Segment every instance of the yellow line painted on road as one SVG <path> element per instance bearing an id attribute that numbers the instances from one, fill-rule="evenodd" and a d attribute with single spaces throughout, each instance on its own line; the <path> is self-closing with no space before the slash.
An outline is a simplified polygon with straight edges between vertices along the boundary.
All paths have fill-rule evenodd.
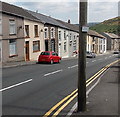
<path id="1" fill-rule="evenodd" d="M 69 99 L 66 103 L 59 108 L 53 115 L 52 117 L 56 117 L 70 102 L 79 94 L 77 93 L 75 93 L 79 90 L 77 89 L 74 91 L 69 95 L 63 99 L 48 111 L 43 117 L 47 117 L 48 116 L 59 106 L 68 99 Z M 89 79 L 86 81 L 86 88 L 88 86 L 96 79 L 105 71 L 108 69 L 106 68 L 108 68 L 112 65 L 120 61 L 120 59 L 118 60 L 117 60 L 109 64 L 103 68 L 94 75 Z M 73 97 L 70 96 L 74 95 L 73 96 Z"/>
<path id="2" fill-rule="evenodd" d="M 99 71 L 86 81 L 86 83 L 87 83 L 100 73 L 100 72 L 104 70 L 106 68 L 103 68 Z"/>
<path id="3" fill-rule="evenodd" d="M 73 93 L 75 93 L 79 90 L 77 89 L 74 91 L 69 95 L 63 99 L 58 103 L 49 110 L 43 117 L 47 117 L 48 116 L 59 106 L 69 98 L 73 95 L 75 94 Z"/>
<path id="4" fill-rule="evenodd" d="M 68 104 L 79 94 L 77 93 L 72 97 L 63 105 L 54 113 L 52 117 L 56 117 Z"/>
<path id="5" fill-rule="evenodd" d="M 93 81 L 97 79 L 102 73 L 106 71 L 106 69 L 103 70 L 99 73 L 101 74 L 96 75 L 91 81 L 86 84 L 86 87 L 90 85 Z"/>

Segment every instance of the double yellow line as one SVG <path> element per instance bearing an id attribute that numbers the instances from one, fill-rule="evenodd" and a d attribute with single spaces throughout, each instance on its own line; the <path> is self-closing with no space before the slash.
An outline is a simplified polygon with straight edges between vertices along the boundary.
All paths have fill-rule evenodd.
<path id="1" fill-rule="evenodd" d="M 56 117 L 70 102 L 75 98 L 77 97 L 78 93 L 77 94 L 78 89 L 75 90 L 70 94 L 63 99 L 54 106 L 47 112 L 45 114 L 43 117 L 47 117 L 51 115 L 50 114 L 54 111 L 55 111 L 53 115 L 52 116 L 52 117 Z M 117 60 L 109 64 L 103 68 L 90 78 L 86 81 L 86 87 L 87 87 L 95 80 L 104 72 L 112 65 L 120 61 L 120 59 L 118 60 Z M 57 111 L 56 109 L 61 105 L 61 106 Z"/>

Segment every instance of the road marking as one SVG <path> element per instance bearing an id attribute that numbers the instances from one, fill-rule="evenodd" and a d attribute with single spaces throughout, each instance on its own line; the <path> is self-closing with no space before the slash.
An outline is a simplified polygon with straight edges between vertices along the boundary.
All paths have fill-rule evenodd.
<path id="1" fill-rule="evenodd" d="M 32 81 L 34 79 L 29 79 L 31 80 L 24 81 L 20 83 L 7 87 L 0 90 L 0 92 L 13 88 L 18 86 Z"/>
<path id="2" fill-rule="evenodd" d="M 103 59 L 99 59 L 97 60 L 101 60 Z"/>
<path id="3" fill-rule="evenodd" d="M 97 61 L 95 60 L 91 61 L 93 62 Z"/>
<path id="4" fill-rule="evenodd" d="M 77 93 L 72 97 L 63 105 L 54 113 L 52 117 L 56 117 L 68 104 L 79 94 Z"/>
<path id="5" fill-rule="evenodd" d="M 88 61 L 87 64 L 89 63 Z"/>
<path id="6" fill-rule="evenodd" d="M 46 117 L 50 115 L 53 111 L 54 110 L 59 106 L 65 101 L 73 95 L 79 90 L 77 89 L 74 91 L 69 95 L 63 99 L 58 103 L 49 110 L 43 117 Z"/>
<path id="7" fill-rule="evenodd" d="M 69 69 L 79 66 L 77 65 L 75 65 L 73 66 L 67 68 Z"/>
<path id="8" fill-rule="evenodd" d="M 63 71 L 62 68 L 61 70 L 53 71 L 55 72 L 48 73 L 44 75 L 45 77 L 49 75 L 50 75 Z"/>
<path id="9" fill-rule="evenodd" d="M 95 88 L 100 81 L 100 79 L 104 76 L 107 71 L 109 71 L 110 68 L 102 74 L 94 85 L 86 92 L 86 96 L 88 97 L 89 93 Z M 78 102 L 77 101 L 71 109 L 66 116 L 67 117 L 71 116 L 73 112 L 77 109 L 77 106 Z"/>
<path id="10" fill-rule="evenodd" d="M 108 57 L 105 57 L 106 60 Z"/>
<path id="11" fill-rule="evenodd" d="M 107 65 L 98 72 L 96 74 L 86 81 L 86 88 L 88 86 L 96 79 L 105 71 L 112 65 L 120 61 L 120 59 L 118 60 L 117 60 Z M 76 93 L 72 96 L 74 97 L 72 97 L 62 106 L 53 114 L 54 116 L 54 117 L 58 115 L 61 111 L 63 109 L 77 96 L 77 93 Z M 59 106 L 64 102 L 65 102 L 68 98 L 69 94 L 67 97 L 67 99 L 66 98 L 66 97 L 58 103 L 46 113 L 43 117 L 48 117 L 58 106 L 59 104 Z M 77 92 L 78 89 L 77 89 L 73 92 Z M 102 73 L 101 74 L 101 72 L 102 72 Z M 53 117 L 53 116 L 52 115 L 52 117 Z M 65 100 L 65 101 L 64 101 L 64 100 Z M 62 102 L 62 103 L 61 103 L 61 102 Z"/>

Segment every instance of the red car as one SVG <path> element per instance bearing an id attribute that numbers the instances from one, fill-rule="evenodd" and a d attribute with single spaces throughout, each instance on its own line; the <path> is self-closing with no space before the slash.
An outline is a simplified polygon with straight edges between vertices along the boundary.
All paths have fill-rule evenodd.
<path id="1" fill-rule="evenodd" d="M 59 57 L 57 53 L 50 51 L 46 51 L 42 52 L 39 56 L 38 61 L 38 63 L 44 62 L 48 62 L 52 64 L 56 62 L 60 63 L 61 57 Z"/>

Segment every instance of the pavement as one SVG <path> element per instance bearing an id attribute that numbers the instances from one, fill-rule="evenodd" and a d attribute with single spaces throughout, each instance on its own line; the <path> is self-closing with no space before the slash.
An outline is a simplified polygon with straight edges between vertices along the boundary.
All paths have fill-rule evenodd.
<path id="1" fill-rule="evenodd" d="M 110 67 L 111 68 L 107 70 L 105 74 L 101 77 L 99 82 L 95 88 L 89 93 L 87 100 L 87 108 L 85 112 L 79 112 L 75 111 L 77 110 L 77 108 L 74 112 L 71 117 L 78 117 L 76 116 L 81 117 L 120 117 L 120 102 L 119 98 L 120 94 L 119 95 L 120 87 L 120 62 L 116 64 Z"/>

